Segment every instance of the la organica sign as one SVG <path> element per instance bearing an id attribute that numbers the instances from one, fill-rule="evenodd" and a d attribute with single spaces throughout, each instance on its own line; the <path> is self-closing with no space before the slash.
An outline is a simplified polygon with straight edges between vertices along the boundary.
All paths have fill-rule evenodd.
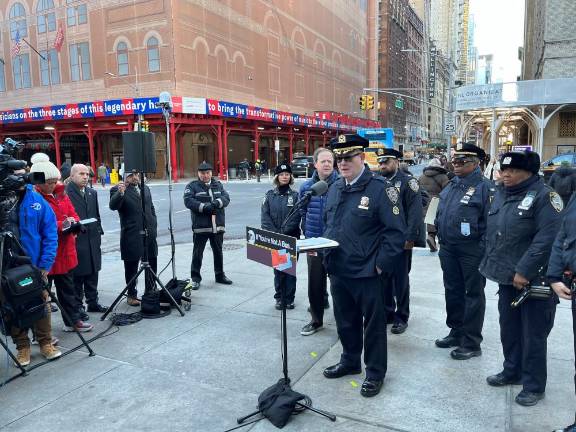
<path id="1" fill-rule="evenodd" d="M 456 91 L 456 110 L 461 111 L 496 108 L 507 108 L 546 105 L 555 105 L 576 103 L 576 78 L 564 78 L 560 79 L 529 80 L 506 83 L 479 85 L 459 87 Z"/>

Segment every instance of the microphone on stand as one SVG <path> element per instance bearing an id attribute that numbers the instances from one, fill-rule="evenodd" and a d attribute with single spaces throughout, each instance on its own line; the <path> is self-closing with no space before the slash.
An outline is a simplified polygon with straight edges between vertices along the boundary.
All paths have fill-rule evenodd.
<path id="1" fill-rule="evenodd" d="M 310 200 L 312 196 L 320 196 L 326 193 L 329 186 L 327 182 L 320 180 L 313 185 L 308 191 L 306 191 L 301 199 L 300 198 L 286 217 L 281 227 L 281 231 L 283 232 L 285 226 L 292 216 L 303 207 L 307 205 Z"/>

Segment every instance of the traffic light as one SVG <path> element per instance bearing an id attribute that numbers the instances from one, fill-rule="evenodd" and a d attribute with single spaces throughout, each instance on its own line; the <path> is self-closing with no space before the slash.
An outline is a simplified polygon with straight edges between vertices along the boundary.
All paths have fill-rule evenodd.
<path id="1" fill-rule="evenodd" d="M 369 110 L 374 109 L 374 98 L 372 95 L 368 95 L 366 96 L 367 100 L 366 105 L 366 109 Z"/>
<path id="2" fill-rule="evenodd" d="M 362 95 L 361 97 L 360 95 L 359 101 L 360 109 L 362 110 L 366 110 L 367 108 L 367 100 L 368 96 L 366 95 Z"/>
<path id="3" fill-rule="evenodd" d="M 140 130 L 146 132 L 150 131 L 149 130 L 149 121 L 143 120 L 142 122 L 141 120 L 141 125 Z"/>

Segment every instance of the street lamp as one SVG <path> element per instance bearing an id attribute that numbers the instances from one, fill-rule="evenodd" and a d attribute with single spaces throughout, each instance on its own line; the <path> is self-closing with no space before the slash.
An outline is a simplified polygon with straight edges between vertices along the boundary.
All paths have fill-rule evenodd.
<path id="1" fill-rule="evenodd" d="M 136 84 L 133 84 L 127 80 L 127 79 L 122 76 L 120 76 L 108 71 L 105 74 L 114 78 L 117 78 L 121 80 L 126 83 L 129 87 L 133 89 L 138 99 L 140 96 L 140 89 L 138 85 L 138 75 L 136 67 L 135 68 L 135 72 Z M 142 114 L 138 114 L 138 127 L 140 131 L 141 129 L 141 125 L 144 118 Z"/>

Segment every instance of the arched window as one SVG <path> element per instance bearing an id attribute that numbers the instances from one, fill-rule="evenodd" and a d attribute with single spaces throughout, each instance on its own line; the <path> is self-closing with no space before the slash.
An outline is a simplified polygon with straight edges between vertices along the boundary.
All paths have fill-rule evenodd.
<path id="1" fill-rule="evenodd" d="M 87 16 L 88 18 L 87 9 L 87 4 L 77 0 L 66 0 L 67 5 L 68 4 L 66 13 L 67 15 L 67 23 L 68 27 L 70 27 L 87 23 Z"/>
<path id="2" fill-rule="evenodd" d="M 208 57 L 209 53 L 208 48 L 204 43 L 198 42 L 194 49 L 195 53 L 196 69 L 196 73 L 200 76 L 208 76 Z"/>
<path id="3" fill-rule="evenodd" d="M 117 52 L 118 74 L 120 76 L 129 74 L 128 50 L 127 44 L 124 42 L 119 42 L 117 46 Z"/>
<path id="4" fill-rule="evenodd" d="M 57 30 L 56 29 L 56 22 L 54 8 L 54 4 L 53 0 L 40 0 L 38 3 L 36 13 L 37 11 L 37 25 L 38 33 L 40 34 Z"/>
<path id="5" fill-rule="evenodd" d="M 226 54 L 223 50 L 218 50 L 216 54 L 217 74 L 217 79 L 220 81 L 227 81 L 228 79 L 228 75 L 227 70 L 228 62 Z"/>
<path id="6" fill-rule="evenodd" d="M 148 69 L 149 72 L 156 72 L 160 71 L 160 67 L 159 46 L 158 39 L 155 37 L 150 37 L 147 41 L 146 45 L 147 47 Z"/>
<path id="7" fill-rule="evenodd" d="M 24 8 L 21 3 L 15 3 L 11 8 L 9 13 L 10 25 L 10 32 L 12 40 L 16 40 L 18 34 L 18 38 L 27 37 L 27 30 L 26 13 Z"/>

